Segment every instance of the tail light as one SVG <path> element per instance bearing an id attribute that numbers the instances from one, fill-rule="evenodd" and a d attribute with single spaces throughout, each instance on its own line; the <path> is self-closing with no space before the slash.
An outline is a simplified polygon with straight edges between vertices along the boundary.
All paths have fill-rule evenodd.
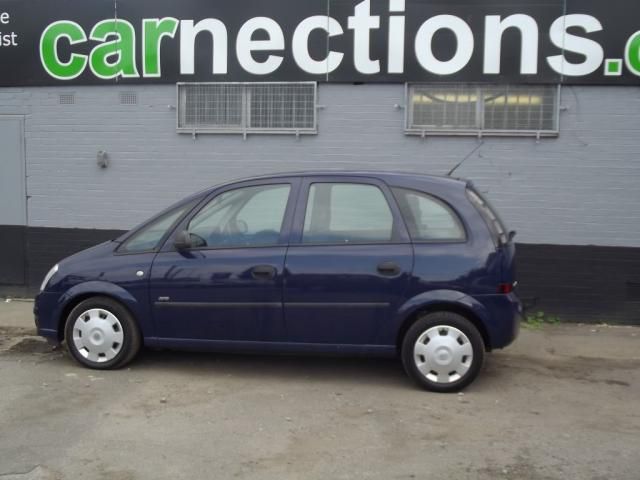
<path id="1" fill-rule="evenodd" d="M 507 294 L 512 292 L 515 286 L 515 282 L 513 283 L 499 283 L 497 291 L 501 294 Z"/>

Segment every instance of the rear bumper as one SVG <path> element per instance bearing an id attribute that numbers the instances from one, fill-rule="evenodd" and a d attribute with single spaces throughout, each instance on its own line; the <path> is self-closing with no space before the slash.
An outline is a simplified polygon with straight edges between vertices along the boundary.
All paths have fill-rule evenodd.
<path id="1" fill-rule="evenodd" d="M 490 340 L 490 349 L 499 349 L 504 348 L 511 344 L 518 336 L 523 314 L 523 310 L 522 303 L 514 292 L 507 294 L 483 295 L 473 297 L 484 305 L 489 318 L 486 323 L 487 332 Z"/>

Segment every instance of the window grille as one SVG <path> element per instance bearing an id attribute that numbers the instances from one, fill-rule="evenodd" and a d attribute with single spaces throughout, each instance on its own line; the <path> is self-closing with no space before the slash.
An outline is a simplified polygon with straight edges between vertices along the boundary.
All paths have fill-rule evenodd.
<path id="1" fill-rule="evenodd" d="M 59 94 L 59 104 L 62 105 L 70 105 L 75 104 L 75 94 L 73 93 L 62 93 L 64 94 Z"/>
<path id="2" fill-rule="evenodd" d="M 177 131 L 183 133 L 271 133 L 312 134 L 317 132 L 317 87 L 315 82 L 266 82 L 264 83 L 181 83 L 177 85 L 178 98 Z"/>
<path id="3" fill-rule="evenodd" d="M 119 100 L 121 105 L 136 105 L 137 103 L 137 93 L 135 92 L 120 92 L 119 95 Z"/>
<path id="4" fill-rule="evenodd" d="M 409 134 L 458 135 L 480 135 L 554 136 L 558 134 L 559 102 L 559 87 L 555 85 L 484 85 L 462 84 L 408 84 L 406 90 L 407 100 L 405 132 Z"/>

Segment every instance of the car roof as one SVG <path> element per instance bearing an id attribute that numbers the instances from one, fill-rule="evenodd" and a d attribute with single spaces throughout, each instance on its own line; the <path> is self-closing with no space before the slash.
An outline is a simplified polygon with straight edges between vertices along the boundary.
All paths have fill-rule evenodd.
<path id="1" fill-rule="evenodd" d="M 337 169 L 333 170 L 310 170 L 300 171 L 278 172 L 249 177 L 246 177 L 224 182 L 224 186 L 239 182 L 255 180 L 263 180 L 292 177 L 333 176 L 373 178 L 379 179 L 391 183 L 401 184 L 408 183 L 412 183 L 416 181 L 433 184 L 446 185 L 467 185 L 469 181 L 459 178 L 421 173 L 417 172 L 389 171 L 363 170 L 341 170 Z"/>

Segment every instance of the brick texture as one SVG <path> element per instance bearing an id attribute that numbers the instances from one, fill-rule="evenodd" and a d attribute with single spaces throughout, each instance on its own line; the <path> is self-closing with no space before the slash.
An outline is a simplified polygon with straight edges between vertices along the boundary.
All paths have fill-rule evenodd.
<path id="1" fill-rule="evenodd" d="M 471 179 L 491 198 L 511 228 L 518 230 L 518 242 L 536 244 L 640 246 L 640 189 L 637 184 L 640 173 L 640 121 L 640 90 L 630 87 L 566 87 L 562 90 L 559 138 L 536 140 L 532 138 L 418 138 L 403 135 L 404 110 L 393 107 L 404 103 L 403 85 L 319 85 L 319 134 L 311 136 L 253 135 L 244 140 L 241 135 L 200 135 L 196 137 L 176 133 L 175 86 L 125 86 L 0 89 L 0 114 L 26 114 L 26 147 L 29 226 L 76 228 L 127 229 L 186 194 L 229 179 L 270 172 L 316 168 L 367 168 L 444 174 L 482 142 L 480 146 L 455 173 Z M 120 91 L 137 92 L 138 105 L 119 105 Z M 101 170 L 96 164 L 96 152 L 106 150 L 111 166 Z M 59 105 L 60 93 L 75 93 L 74 105 Z"/>

